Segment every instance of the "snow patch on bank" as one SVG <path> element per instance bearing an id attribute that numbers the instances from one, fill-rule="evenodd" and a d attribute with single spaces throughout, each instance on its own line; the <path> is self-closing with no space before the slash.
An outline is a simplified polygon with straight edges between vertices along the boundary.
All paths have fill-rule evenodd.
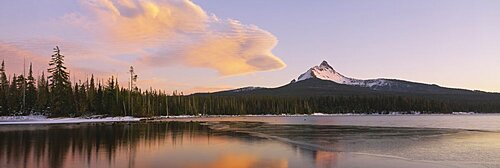
<path id="1" fill-rule="evenodd" d="M 93 118 L 89 117 L 85 118 L 48 118 L 45 116 L 40 116 L 36 115 L 38 116 L 1 116 L 0 119 L 0 125 L 10 125 L 33 124 L 55 124 L 78 123 L 87 123 L 110 122 L 122 122 L 139 121 L 142 119 L 128 116 L 122 117 L 113 117 Z"/>

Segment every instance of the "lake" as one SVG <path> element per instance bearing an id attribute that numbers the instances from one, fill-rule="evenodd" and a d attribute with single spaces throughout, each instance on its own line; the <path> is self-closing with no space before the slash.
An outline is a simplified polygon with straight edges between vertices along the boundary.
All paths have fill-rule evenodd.
<path id="1" fill-rule="evenodd" d="M 140 122 L 91 123 L 73 124 L 5 125 L 0 125 L 0 167 L 162 167 L 218 167 L 338 167 L 500 167 L 500 115 L 417 115 L 415 116 L 257 116 L 166 119 L 156 121 Z"/>

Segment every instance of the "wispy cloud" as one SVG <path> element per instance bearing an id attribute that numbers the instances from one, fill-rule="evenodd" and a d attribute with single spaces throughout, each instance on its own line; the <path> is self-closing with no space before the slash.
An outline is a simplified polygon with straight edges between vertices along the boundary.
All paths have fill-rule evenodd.
<path id="1" fill-rule="evenodd" d="M 35 66 L 34 73 L 40 72 L 46 69 L 43 65 L 48 64 L 48 59 L 45 59 L 35 53 L 28 51 L 30 50 L 23 49 L 16 45 L 0 41 L 0 59 L 5 61 L 6 70 L 9 74 L 14 73 L 15 73 L 19 74 L 23 72 L 23 68 L 22 66 L 25 60 L 26 60 L 28 64 L 31 62 L 36 65 Z"/>

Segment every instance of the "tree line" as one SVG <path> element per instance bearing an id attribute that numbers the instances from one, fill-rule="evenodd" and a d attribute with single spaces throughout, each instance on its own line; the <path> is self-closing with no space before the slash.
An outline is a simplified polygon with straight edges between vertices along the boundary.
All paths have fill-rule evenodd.
<path id="1" fill-rule="evenodd" d="M 19 75 L 13 74 L 12 78 L 7 77 L 3 60 L 0 69 L 0 115 L 22 115 L 39 114 L 54 117 L 100 115 L 115 116 L 143 116 L 188 115 L 233 115 L 256 114 L 309 114 L 318 112 L 323 113 L 384 113 L 396 111 L 401 112 L 446 113 L 456 111 L 494 112 L 500 108 L 500 103 L 478 102 L 472 103 L 432 99 L 423 97 L 407 96 L 374 95 L 360 96 L 311 96 L 307 97 L 291 96 L 260 96 L 256 95 L 236 96 L 220 96 L 208 94 L 200 95 L 184 95 L 176 91 L 169 94 L 165 91 L 153 89 L 142 90 L 133 85 L 137 78 L 132 67 L 130 71 L 131 77 L 127 87 L 122 87 L 113 75 L 104 82 L 96 82 L 93 75 L 84 81 L 72 83 L 69 78 L 69 74 L 64 64 L 64 57 L 56 46 L 50 61 L 47 75 L 43 73 L 35 79 L 33 75 L 31 63 L 27 75 L 23 74 Z"/>

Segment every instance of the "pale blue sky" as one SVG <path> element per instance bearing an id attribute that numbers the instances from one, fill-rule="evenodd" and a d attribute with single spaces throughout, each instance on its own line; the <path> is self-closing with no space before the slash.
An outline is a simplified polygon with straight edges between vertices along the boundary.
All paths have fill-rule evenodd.
<path id="1" fill-rule="evenodd" d="M 260 86 L 273 87 L 285 84 L 311 67 L 326 59 L 337 71 L 347 76 L 362 79 L 384 77 L 439 84 L 445 86 L 500 92 L 500 9 L 500 1 L 492 0 L 420 0 L 310 1 L 268 0 L 236 1 L 194 0 L 208 14 L 213 14 L 220 18 L 237 20 L 246 25 L 254 25 L 273 34 L 279 42 L 271 52 L 286 64 L 285 68 L 271 71 L 255 72 L 240 75 L 222 76 L 211 68 L 177 64 L 170 64 L 160 67 L 137 69 L 144 81 L 153 80 L 162 82 L 151 84 L 162 89 L 196 90 L 196 91 L 248 86 Z M 104 43 L 81 32 L 65 27 L 61 28 L 51 24 L 66 14 L 74 12 L 85 15 L 89 12 L 79 1 L 28 0 L 0 2 L 0 42 L 18 46 L 22 49 L 45 55 L 51 52 L 50 48 L 42 52 L 37 50 L 56 44 L 49 44 L 46 39 L 68 43 L 82 42 L 89 46 L 95 44 L 98 49 Z M 122 75 L 128 68 L 122 62 L 106 68 L 104 64 L 96 68 L 98 55 L 90 58 L 85 65 L 82 60 L 70 61 L 72 53 L 86 53 L 89 48 L 79 48 L 72 44 L 67 54 L 69 64 L 83 70 L 104 72 Z M 136 59 L 134 54 L 121 53 L 112 57 L 124 61 Z"/>

